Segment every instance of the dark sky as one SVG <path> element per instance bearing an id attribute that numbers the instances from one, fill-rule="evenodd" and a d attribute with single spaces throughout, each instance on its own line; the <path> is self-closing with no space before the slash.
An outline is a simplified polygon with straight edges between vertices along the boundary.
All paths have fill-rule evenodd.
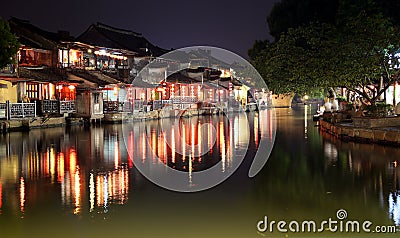
<path id="1" fill-rule="evenodd" d="M 135 0 L 131 1 L 113 0 L 99 0 L 95 1 L 77 0 L 60 1 L 56 0 L 12 0 L 1 3 L 0 16 L 4 19 L 8 19 L 12 16 L 28 20 L 33 24 L 43 29 L 51 31 L 64 30 L 70 31 L 72 35 L 77 36 L 85 31 L 90 24 L 97 22 L 101 22 L 109 25 L 142 33 L 152 43 L 166 49 L 198 45 L 209 45 L 224 48 L 247 58 L 247 51 L 253 44 L 255 40 L 270 38 L 266 18 L 275 2 L 280 0 L 246 0 L 242 1 L 224 0 L 205 0 L 201 1 L 181 0 L 161 1 Z"/>

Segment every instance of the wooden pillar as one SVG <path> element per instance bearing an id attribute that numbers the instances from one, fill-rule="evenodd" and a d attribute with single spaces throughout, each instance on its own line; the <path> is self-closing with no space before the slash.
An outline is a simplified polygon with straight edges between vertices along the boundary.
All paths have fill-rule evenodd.
<path id="1" fill-rule="evenodd" d="M 70 61 L 70 50 L 69 48 L 67 52 L 68 56 L 67 54 L 68 60 L 67 67 L 70 67 L 71 66 Z"/>

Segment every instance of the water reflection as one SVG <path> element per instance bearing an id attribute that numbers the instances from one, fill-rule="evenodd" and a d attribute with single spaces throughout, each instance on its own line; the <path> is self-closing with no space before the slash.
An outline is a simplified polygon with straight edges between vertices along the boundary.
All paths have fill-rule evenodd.
<path id="1" fill-rule="evenodd" d="M 23 177 L 21 177 L 20 180 L 20 185 L 19 189 L 20 193 L 20 210 L 22 214 L 25 212 L 25 182 Z"/>
<path id="2" fill-rule="evenodd" d="M 12 133 L 0 136 L 0 218 L 36 218 L 41 211 L 45 214 L 62 213 L 81 221 L 85 218 L 102 220 L 111 217 L 121 222 L 117 214 L 124 213 L 129 214 L 124 225 L 129 224 L 140 230 L 142 222 L 149 221 L 143 232 L 152 232 L 147 229 L 154 226 L 154 218 L 160 224 L 165 223 L 164 230 L 175 226 L 177 220 L 182 221 L 182 227 L 194 228 L 190 224 L 203 225 L 217 224 L 213 229 L 219 229 L 226 226 L 227 235 L 238 234 L 247 237 L 254 233 L 254 222 L 268 214 L 271 218 L 304 219 L 332 217 L 339 208 L 346 209 L 353 219 L 370 219 L 376 224 L 399 224 L 400 191 L 399 148 L 367 144 L 347 143 L 320 132 L 313 125 L 310 111 L 302 108 L 277 109 L 277 131 L 274 149 L 264 169 L 253 179 L 247 178 L 249 162 L 245 160 L 233 177 L 214 189 L 195 194 L 179 194 L 159 189 L 141 176 L 133 166 L 134 162 L 146 165 L 165 165 L 188 172 L 185 182 L 192 186 L 196 186 L 195 172 L 218 164 L 218 173 L 228 173 L 237 163 L 233 157 L 234 153 L 253 153 L 262 140 L 273 137 L 272 114 L 268 110 L 248 114 L 249 120 L 238 115 L 228 118 L 218 116 L 189 118 L 181 120 L 176 127 L 171 126 L 169 131 L 162 131 L 160 121 L 135 122 L 128 134 L 125 148 L 121 125 L 106 125 L 88 128 L 79 127 L 33 130 L 28 133 Z M 242 144 L 249 141 L 249 152 Z M 225 224 L 218 222 L 218 218 L 228 220 Z M 247 234 L 243 234 L 242 227 L 248 227 Z M 214 218 L 210 218 L 209 206 L 212 210 Z M 236 225 L 243 221 L 246 226 Z M 168 140 L 177 142 L 169 145 Z M 99 223 L 93 222 L 98 230 Z M 173 125 L 174 121 L 164 121 Z"/>
<path id="3" fill-rule="evenodd" d="M 308 116 L 308 105 L 305 105 L 304 108 L 304 138 L 307 139 L 307 135 L 308 119 L 309 119 Z"/>
<path id="4" fill-rule="evenodd" d="M 227 173 L 239 162 L 233 160 L 233 152 L 243 150 L 242 145 L 250 140 L 250 134 L 253 134 L 251 142 L 257 146 L 261 138 L 269 135 L 268 120 L 272 118 L 261 115 L 255 114 L 248 118 L 240 114 L 230 118 L 222 116 L 185 118 L 178 121 L 167 119 L 163 122 L 170 126 L 171 130 L 165 131 L 161 130 L 161 121 L 136 122 L 129 132 L 127 142 L 125 147 L 121 125 L 107 125 L 89 128 L 81 127 L 44 129 L 27 132 L 16 132 L 0 137 L 0 213 L 16 211 L 26 215 L 44 196 L 60 200 L 63 209 L 68 213 L 78 215 L 89 213 L 107 213 L 112 205 L 121 205 L 126 204 L 134 186 L 132 178 L 133 161 L 137 160 L 144 164 L 165 164 L 176 169 L 189 172 L 187 181 L 190 186 L 194 186 L 194 172 L 209 168 L 221 161 L 220 173 Z M 251 119 L 252 133 L 246 129 L 248 124 Z M 18 203 L 9 201 L 18 199 Z M 18 185 L 18 192 L 13 188 Z"/>
<path id="5" fill-rule="evenodd" d="M 394 220 L 395 224 L 398 226 L 400 226 L 400 191 L 396 191 L 398 192 L 391 192 L 389 195 L 389 210 L 390 218 Z"/>
<path id="6" fill-rule="evenodd" d="M 251 201 L 254 205 L 253 210 L 255 217 L 262 217 L 267 210 L 268 218 L 303 219 L 323 219 L 331 216 L 339 209 L 346 209 L 353 219 L 369 219 L 376 224 L 398 225 L 398 196 L 400 188 L 399 179 L 399 166 L 395 167 L 395 162 L 400 156 L 400 148 L 368 144 L 361 144 L 341 141 L 331 135 L 320 132 L 317 127 L 313 126 L 312 113 L 306 113 L 305 106 L 288 109 L 276 109 L 277 121 L 277 131 L 274 149 L 267 163 L 260 176 L 256 176 L 257 183 L 253 188 Z M 260 207 L 264 209 L 260 213 Z"/>
<path id="7" fill-rule="evenodd" d="M 231 149 L 231 143 L 234 139 L 238 150 L 242 144 L 249 140 L 249 131 L 242 129 L 248 122 L 245 116 L 237 116 L 232 119 L 232 125 L 229 119 L 223 116 L 216 117 L 204 117 L 182 118 L 178 120 L 168 119 L 162 121 L 152 121 L 145 123 L 133 123 L 129 128 L 126 141 L 129 157 L 133 159 L 141 159 L 142 164 L 149 163 L 154 165 L 161 164 L 165 164 L 172 168 L 182 171 L 193 172 L 207 169 L 215 165 L 220 161 L 222 162 L 221 172 L 224 172 L 233 166 L 232 161 L 233 153 Z"/>
<path id="8" fill-rule="evenodd" d="M 334 172 L 332 171 L 340 172 L 342 178 L 348 179 L 352 181 L 356 181 L 361 184 L 354 188 L 354 190 L 362 189 L 364 195 L 363 199 L 365 204 L 369 200 L 377 200 L 379 205 L 386 210 L 389 216 L 398 227 L 400 224 L 400 211 L 399 213 L 400 203 L 399 196 L 400 186 L 399 181 L 400 177 L 399 169 L 397 165 L 397 161 L 392 158 L 400 158 L 400 149 L 395 147 L 377 145 L 375 144 L 366 144 L 350 142 L 346 142 L 339 140 L 328 134 L 321 132 L 322 142 L 326 159 L 325 171 Z"/>
<path id="9" fill-rule="evenodd" d="M 28 133 L 22 132 L 11 133 L 0 138 L 1 147 L 0 154 L 0 213 L 9 213 L 18 209 L 21 214 L 26 214 L 27 209 L 34 208 L 42 196 L 60 197 L 61 203 L 66 210 L 78 216 L 85 208 L 86 201 L 89 200 L 89 212 L 93 211 L 98 207 L 102 209 L 107 207 L 111 204 L 123 204 L 127 201 L 129 182 L 129 170 L 126 156 L 122 159 L 120 154 L 125 152 L 121 147 L 121 143 L 118 137 L 118 125 L 104 128 L 93 128 L 89 131 L 84 128 L 73 128 L 67 131 L 61 127 L 47 130 L 33 130 Z M 14 190 L 14 185 L 18 185 L 18 191 Z M 18 205 L 13 200 L 18 199 Z M 6 196 L 7 200 L 2 199 Z"/>
<path id="10" fill-rule="evenodd" d="M 92 172 L 90 175 L 91 180 L 89 184 L 90 200 L 90 213 L 95 209 L 95 199 L 97 207 L 102 208 L 104 213 L 108 211 L 108 207 L 111 203 L 120 204 L 124 204 L 128 199 L 129 178 L 129 174 L 128 170 L 125 165 L 115 170 L 105 173 L 100 173 L 95 176 Z M 94 184 L 94 179 L 96 181 Z"/>

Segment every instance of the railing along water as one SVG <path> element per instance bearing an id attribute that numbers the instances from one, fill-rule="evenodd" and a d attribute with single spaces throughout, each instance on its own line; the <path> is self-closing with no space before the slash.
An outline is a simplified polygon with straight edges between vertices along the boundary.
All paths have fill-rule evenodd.
<path id="1" fill-rule="evenodd" d="M 9 109 L 8 114 L 9 112 L 9 118 L 19 118 L 32 117 L 36 117 L 36 103 L 25 103 L 21 102 L 23 103 L 10 103 L 9 105 Z"/>

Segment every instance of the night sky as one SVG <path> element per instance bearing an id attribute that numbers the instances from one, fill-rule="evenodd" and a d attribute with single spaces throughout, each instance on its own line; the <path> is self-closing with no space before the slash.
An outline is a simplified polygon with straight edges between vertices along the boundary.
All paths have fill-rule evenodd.
<path id="1" fill-rule="evenodd" d="M 142 33 L 152 43 L 166 49 L 176 48 L 199 45 L 209 45 L 224 48 L 247 58 L 247 50 L 252 47 L 255 40 L 270 39 L 266 18 L 270 11 L 274 2 L 279 0 L 250 0 L 244 1 L 216 0 L 191 1 L 187 0 L 157 1 L 137 0 L 131 1 L 99 0 L 95 1 L 79 0 L 58 1 L 52 0 L 15 0 L 3 2 L 0 11 L 0 16 L 4 19 L 8 19 L 13 16 L 23 19 L 30 20 L 32 24 L 49 31 L 68 30 L 73 36 L 77 36 L 85 31 L 90 24 L 97 22 Z"/>

